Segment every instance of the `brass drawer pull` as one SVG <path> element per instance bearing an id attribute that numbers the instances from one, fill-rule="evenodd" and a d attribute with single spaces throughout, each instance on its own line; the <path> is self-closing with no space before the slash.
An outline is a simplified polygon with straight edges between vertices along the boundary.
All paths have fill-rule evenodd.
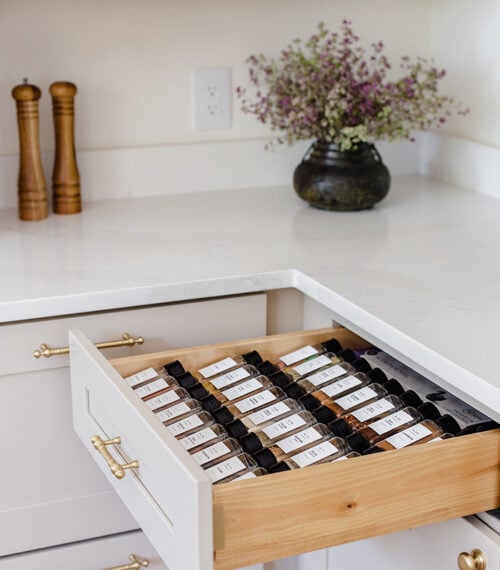
<path id="1" fill-rule="evenodd" d="M 145 559 L 141 561 L 137 559 L 137 558 L 134 554 L 130 554 L 129 558 L 132 562 L 129 564 L 113 567 L 105 570 L 137 570 L 143 567 L 147 567 L 149 564 L 149 560 Z"/>
<path id="2" fill-rule="evenodd" d="M 100 349 L 124 346 L 133 346 L 136 344 L 142 345 L 144 342 L 144 338 L 140 336 L 135 338 L 130 336 L 128 333 L 124 333 L 121 340 L 116 340 L 104 342 L 96 343 L 95 346 Z M 40 347 L 33 352 L 33 356 L 36 358 L 43 356 L 47 358 L 57 355 L 69 354 L 69 347 L 50 348 L 45 344 L 41 344 Z"/>
<path id="3" fill-rule="evenodd" d="M 120 436 L 110 440 L 103 440 L 97 434 L 90 439 L 94 447 L 104 458 L 108 464 L 109 467 L 114 476 L 118 479 L 124 478 L 126 473 L 125 469 L 135 468 L 139 468 L 139 462 L 135 460 L 129 463 L 123 464 L 118 463 L 112 456 L 107 447 L 110 445 L 118 445 L 122 442 Z"/>
<path id="4" fill-rule="evenodd" d="M 470 553 L 464 552 L 460 553 L 457 560 L 459 569 L 462 570 L 486 570 L 486 559 L 482 551 L 478 549 L 473 549 Z"/>

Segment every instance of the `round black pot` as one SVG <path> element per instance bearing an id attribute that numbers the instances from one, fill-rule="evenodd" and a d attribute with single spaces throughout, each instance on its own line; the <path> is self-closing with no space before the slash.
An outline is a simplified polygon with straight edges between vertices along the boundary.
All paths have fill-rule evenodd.
<path id="1" fill-rule="evenodd" d="M 379 202 L 387 195 L 390 185 L 390 175 L 374 145 L 367 143 L 360 143 L 355 150 L 341 151 L 337 145 L 317 140 L 311 147 L 295 170 L 293 180 L 296 193 L 309 204 L 314 207 L 328 210 L 349 211 L 368 209 Z"/>

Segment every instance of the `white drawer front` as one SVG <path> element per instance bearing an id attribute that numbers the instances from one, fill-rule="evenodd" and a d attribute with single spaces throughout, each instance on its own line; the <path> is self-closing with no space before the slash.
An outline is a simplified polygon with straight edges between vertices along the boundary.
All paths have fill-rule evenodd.
<path id="1" fill-rule="evenodd" d="M 168 570 L 165 565 L 142 532 L 131 532 L 104 538 L 86 541 L 80 543 L 51 548 L 8 557 L 0 558 L 0 570 L 107 570 L 114 567 L 127 565 L 131 563 L 129 556 L 134 554 L 138 561 L 147 560 L 150 564 L 146 567 L 150 570 Z"/>
<path id="2" fill-rule="evenodd" d="M 138 399 L 125 397 L 131 390 L 103 355 L 79 332 L 70 333 L 71 359 L 71 375 L 74 428 L 91 454 L 97 454 L 90 440 L 97 434 L 104 439 L 120 436 L 122 443 L 118 446 L 110 446 L 110 451 L 119 462 L 139 461 L 140 467 L 136 470 L 128 470 L 124 478 L 118 481 L 112 474 L 103 458 L 98 456 L 97 461 L 109 481 L 123 500 L 170 570 L 209 570 L 213 569 L 212 554 L 212 513 L 211 484 L 201 468 L 197 466 L 164 427 Z M 120 425 L 120 433 L 116 432 L 115 425 Z M 160 475 L 168 472 L 168 480 Z"/>

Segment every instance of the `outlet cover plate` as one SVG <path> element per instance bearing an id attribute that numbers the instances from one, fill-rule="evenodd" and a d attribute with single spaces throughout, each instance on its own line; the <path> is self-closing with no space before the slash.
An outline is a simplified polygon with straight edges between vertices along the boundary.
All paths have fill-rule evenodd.
<path id="1" fill-rule="evenodd" d="M 195 130 L 202 130 L 225 129 L 231 127 L 231 77 L 230 68 L 224 67 L 205 67 L 194 69 L 192 75 L 194 119 L 194 126 Z"/>

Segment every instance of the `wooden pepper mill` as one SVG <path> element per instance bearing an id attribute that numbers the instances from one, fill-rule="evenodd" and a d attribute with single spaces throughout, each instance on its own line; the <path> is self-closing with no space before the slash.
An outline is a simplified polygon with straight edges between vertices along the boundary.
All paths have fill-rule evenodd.
<path id="1" fill-rule="evenodd" d="M 77 92 L 76 86 L 69 82 L 55 82 L 50 87 L 50 93 L 52 97 L 55 134 L 55 158 L 52 178 L 53 200 L 53 211 L 57 214 L 73 214 L 81 212 L 80 179 L 76 159 L 74 139 L 74 97 Z"/>
<path id="2" fill-rule="evenodd" d="M 13 88 L 12 95 L 16 102 L 20 150 L 20 160 L 18 180 L 18 193 L 19 215 L 20 220 L 33 221 L 45 219 L 48 215 L 48 202 L 45 178 L 41 161 L 39 137 L 38 108 L 38 101 L 41 96 L 40 88 L 29 84 L 24 79 L 24 83 Z"/>

